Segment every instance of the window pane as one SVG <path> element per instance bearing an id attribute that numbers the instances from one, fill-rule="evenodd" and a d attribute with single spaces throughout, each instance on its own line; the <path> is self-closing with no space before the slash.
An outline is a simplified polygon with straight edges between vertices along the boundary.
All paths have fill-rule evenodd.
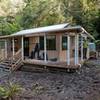
<path id="1" fill-rule="evenodd" d="M 0 48 L 3 49 L 5 48 L 5 42 L 4 41 L 0 41 Z"/>
<path id="2" fill-rule="evenodd" d="M 67 36 L 62 36 L 62 50 L 67 50 Z"/>
<path id="3" fill-rule="evenodd" d="M 47 36 L 46 38 L 46 42 L 47 44 L 46 43 L 47 49 L 48 50 L 56 50 L 56 36 Z M 43 50 L 44 50 L 44 37 L 42 35 L 40 38 L 40 49 Z"/>
<path id="4" fill-rule="evenodd" d="M 40 43 L 40 50 L 44 50 L 44 37 L 42 36 L 41 35 L 39 39 Z"/>
<path id="5" fill-rule="evenodd" d="M 56 36 L 47 36 L 47 50 L 56 50 Z"/>

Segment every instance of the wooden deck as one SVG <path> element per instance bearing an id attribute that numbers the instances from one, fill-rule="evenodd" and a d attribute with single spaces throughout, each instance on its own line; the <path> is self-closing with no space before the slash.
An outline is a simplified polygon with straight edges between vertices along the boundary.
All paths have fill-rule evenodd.
<path id="1" fill-rule="evenodd" d="M 29 64 L 43 66 L 52 67 L 59 68 L 72 69 L 78 69 L 80 66 L 80 64 L 76 65 L 73 64 L 73 62 L 72 60 L 70 65 L 66 65 L 68 64 L 65 62 L 55 62 L 49 61 L 45 62 L 41 60 L 29 59 L 27 59 L 22 62 L 25 64 Z"/>

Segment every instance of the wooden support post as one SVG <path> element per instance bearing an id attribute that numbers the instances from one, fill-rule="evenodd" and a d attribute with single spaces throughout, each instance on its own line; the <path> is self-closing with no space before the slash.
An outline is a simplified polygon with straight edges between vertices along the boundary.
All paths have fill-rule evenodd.
<path id="1" fill-rule="evenodd" d="M 87 59 L 89 59 L 90 55 L 89 43 L 88 39 L 87 41 L 88 42 L 87 53 Z"/>
<path id="2" fill-rule="evenodd" d="M 47 54 L 46 41 L 46 33 L 44 36 L 44 61 L 47 62 L 47 55 L 45 54 Z"/>
<path id="3" fill-rule="evenodd" d="M 76 66 L 79 62 L 79 37 L 78 33 L 75 37 L 75 64 Z"/>
<path id="4" fill-rule="evenodd" d="M 83 38 L 81 34 L 81 60 L 83 63 Z"/>
<path id="5" fill-rule="evenodd" d="M 67 64 L 70 65 L 70 36 L 67 36 Z"/>
<path id="6" fill-rule="evenodd" d="M 7 58 L 7 40 L 5 40 L 5 58 Z"/>
<path id="7" fill-rule="evenodd" d="M 90 58 L 89 57 L 89 47 L 88 45 L 86 55 L 86 59 Z M 85 40 L 88 41 L 87 38 L 87 36 L 85 36 Z"/>
<path id="8" fill-rule="evenodd" d="M 15 55 L 15 42 L 13 37 L 12 42 L 12 44 L 13 56 Z"/>
<path id="9" fill-rule="evenodd" d="M 62 50 L 60 49 L 62 49 L 61 45 L 62 47 L 62 35 L 60 34 L 59 33 L 56 37 L 56 46 L 58 54 L 58 57 L 57 55 L 58 60 L 56 61 L 60 61 L 61 59 L 60 60 L 60 55 Z M 59 44 L 59 45 L 58 46 L 58 44 Z"/>
<path id="10" fill-rule="evenodd" d="M 22 51 L 22 60 L 24 60 L 24 37 L 22 35 L 21 43 L 22 49 L 21 53 Z"/>

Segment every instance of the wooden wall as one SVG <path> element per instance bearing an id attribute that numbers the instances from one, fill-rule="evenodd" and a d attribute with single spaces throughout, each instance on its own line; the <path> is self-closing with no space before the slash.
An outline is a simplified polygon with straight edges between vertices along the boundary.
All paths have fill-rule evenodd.
<path id="1" fill-rule="evenodd" d="M 58 33 L 59 34 L 53 34 L 56 35 L 56 50 L 49 50 L 47 51 L 48 57 L 49 59 L 56 58 L 60 61 L 65 61 L 63 62 L 67 61 L 67 50 L 62 50 L 62 34 Z M 29 45 L 30 43 L 29 48 L 29 52 L 31 56 L 31 52 L 33 48 L 34 48 L 36 43 L 39 43 L 39 36 L 34 36 L 36 37 L 30 37 L 29 40 Z M 74 54 L 73 50 L 74 51 L 75 42 L 74 41 L 74 36 L 72 39 L 72 36 L 70 40 L 71 40 L 70 44 L 71 42 L 70 46 L 71 44 L 70 48 L 71 46 L 70 53 L 70 57 L 72 57 L 73 59 L 74 55 L 73 52 Z M 43 50 L 42 51 L 41 49 L 40 54 L 42 54 Z"/>

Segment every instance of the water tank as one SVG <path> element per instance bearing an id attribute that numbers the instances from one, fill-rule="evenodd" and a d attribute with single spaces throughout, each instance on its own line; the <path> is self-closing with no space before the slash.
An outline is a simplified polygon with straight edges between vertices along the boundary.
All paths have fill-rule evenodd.
<path id="1" fill-rule="evenodd" d="M 96 47 L 95 43 L 89 43 L 89 50 L 92 51 L 96 51 Z"/>

